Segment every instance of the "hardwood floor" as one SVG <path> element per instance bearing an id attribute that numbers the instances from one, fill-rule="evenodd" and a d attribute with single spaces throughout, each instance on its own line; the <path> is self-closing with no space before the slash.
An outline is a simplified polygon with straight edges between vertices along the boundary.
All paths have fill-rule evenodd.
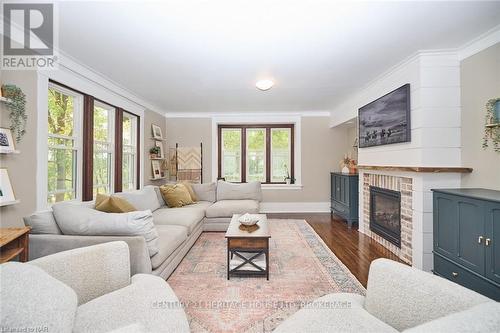
<path id="1" fill-rule="evenodd" d="M 267 214 L 269 218 L 277 218 L 304 219 L 309 223 L 332 251 L 348 268 L 366 288 L 370 263 L 377 258 L 388 258 L 393 260 L 400 261 L 395 255 L 367 236 L 357 231 L 355 227 L 348 229 L 347 224 L 339 218 L 332 216 L 328 213 L 299 213 L 287 214 Z"/>

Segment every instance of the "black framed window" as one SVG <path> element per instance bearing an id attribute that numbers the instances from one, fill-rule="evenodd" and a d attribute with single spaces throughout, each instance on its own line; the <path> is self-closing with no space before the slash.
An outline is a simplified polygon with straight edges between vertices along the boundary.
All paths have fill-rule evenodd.
<path id="1" fill-rule="evenodd" d="M 239 182 L 258 181 L 269 184 L 278 184 L 285 183 L 286 178 L 294 179 L 294 124 L 267 124 L 235 125 L 218 125 L 218 177 L 231 182 Z"/>

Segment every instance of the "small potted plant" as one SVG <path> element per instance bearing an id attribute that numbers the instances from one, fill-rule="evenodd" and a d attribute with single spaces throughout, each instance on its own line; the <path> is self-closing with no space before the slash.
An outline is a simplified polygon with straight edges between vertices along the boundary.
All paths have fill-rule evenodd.
<path id="1" fill-rule="evenodd" d="M 285 176 L 284 180 L 287 185 L 293 184 L 295 181 L 295 179 L 291 177 L 287 166 L 285 163 L 284 167 L 286 172 L 286 178 Z"/>
<path id="2" fill-rule="evenodd" d="M 151 148 L 150 148 L 149 152 L 150 154 L 150 158 L 158 158 L 160 155 L 160 147 L 156 146 Z"/>

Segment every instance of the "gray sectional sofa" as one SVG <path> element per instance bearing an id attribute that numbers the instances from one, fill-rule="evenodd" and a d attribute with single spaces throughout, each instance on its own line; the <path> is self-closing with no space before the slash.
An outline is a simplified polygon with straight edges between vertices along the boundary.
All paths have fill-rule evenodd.
<path id="1" fill-rule="evenodd" d="M 157 186 L 147 186 L 140 190 L 115 194 L 124 198 L 139 210 L 151 210 L 158 235 L 158 244 L 159 252 L 150 258 L 144 237 L 140 236 L 92 236 L 70 235 L 63 234 L 58 226 L 52 211 L 40 212 L 24 218 L 25 224 L 32 227 L 30 238 L 30 260 L 63 251 L 113 241 L 125 241 L 130 248 L 131 274 L 150 273 L 160 276 L 165 279 L 172 273 L 203 231 L 226 231 L 233 214 L 252 213 L 258 213 L 262 196 L 260 182 L 254 182 L 243 184 L 236 184 L 221 181 L 217 183 L 203 184 L 192 184 L 199 201 L 194 204 L 178 208 L 171 208 L 166 205 Z M 78 203 L 93 208 L 93 202 Z"/>

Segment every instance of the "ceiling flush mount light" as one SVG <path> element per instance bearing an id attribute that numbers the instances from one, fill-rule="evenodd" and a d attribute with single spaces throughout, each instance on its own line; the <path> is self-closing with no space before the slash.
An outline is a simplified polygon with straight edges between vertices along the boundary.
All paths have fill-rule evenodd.
<path id="1" fill-rule="evenodd" d="M 269 79 L 264 79 L 256 82 L 256 87 L 261 90 L 264 91 L 271 89 L 274 85 L 274 81 Z"/>

